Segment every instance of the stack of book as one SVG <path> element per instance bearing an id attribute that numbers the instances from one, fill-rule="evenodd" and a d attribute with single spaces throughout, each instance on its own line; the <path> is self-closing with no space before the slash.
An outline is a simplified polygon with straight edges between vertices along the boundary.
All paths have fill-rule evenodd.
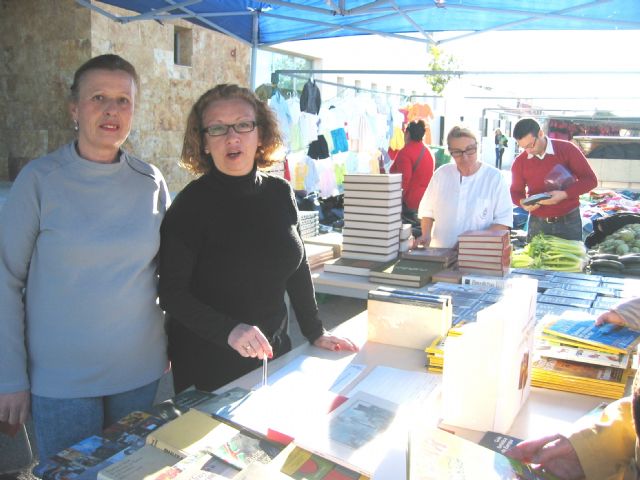
<path id="1" fill-rule="evenodd" d="M 307 242 L 305 245 L 305 249 L 310 269 L 313 269 L 322 266 L 326 262 L 334 258 L 334 252 L 333 247 L 324 245 L 308 244 Z"/>
<path id="2" fill-rule="evenodd" d="M 446 336 L 440 336 L 435 338 L 431 344 L 425 349 L 427 356 L 427 370 L 432 373 L 442 373 L 444 365 L 444 349 Z"/>
<path id="3" fill-rule="evenodd" d="M 510 238 L 508 230 L 475 230 L 465 232 L 458 236 L 459 243 L 458 248 L 458 261 L 459 269 L 463 271 L 479 273 L 498 276 L 505 276 L 509 271 L 511 251 Z"/>
<path id="4" fill-rule="evenodd" d="M 367 260 L 386 262 L 397 258 L 400 245 L 400 231 L 402 226 L 401 215 L 402 207 L 401 174 L 353 174 L 344 176 L 344 220 L 342 258 Z"/>
<path id="5" fill-rule="evenodd" d="M 451 327 L 452 315 L 451 296 L 409 291 L 387 287 L 379 287 L 368 292 L 367 310 L 368 314 L 368 341 L 423 350 L 433 342 L 435 338 L 445 336 Z"/>
<path id="6" fill-rule="evenodd" d="M 595 326 L 595 316 L 567 313 L 563 315 L 547 315 L 541 321 L 536 340 L 535 357 L 532 370 L 532 385 L 552 389 L 580 393 L 609 398 L 619 398 L 624 395 L 627 379 L 631 374 L 631 357 L 640 339 L 640 332 L 610 324 Z"/>
<path id="7" fill-rule="evenodd" d="M 319 213 L 316 211 L 299 211 L 299 220 L 302 238 L 305 239 L 312 237 L 317 236 L 319 232 Z"/>
<path id="8" fill-rule="evenodd" d="M 364 277 L 369 277 L 371 269 L 385 263 L 372 260 L 349 258 L 341 257 L 336 259 L 328 261 L 324 263 L 324 272 L 361 276 Z"/>
<path id="9" fill-rule="evenodd" d="M 441 264 L 405 258 L 399 258 L 386 263 L 380 264 L 371 268 L 369 274 L 369 282 L 405 286 L 419 288 L 430 282 L 433 275 L 443 269 Z"/>
<path id="10" fill-rule="evenodd" d="M 333 249 L 334 258 L 339 258 L 341 254 L 343 238 L 342 233 L 333 231 L 321 234 L 312 237 L 306 238 L 304 240 L 305 245 L 312 244 L 318 245 L 331 246 Z"/>

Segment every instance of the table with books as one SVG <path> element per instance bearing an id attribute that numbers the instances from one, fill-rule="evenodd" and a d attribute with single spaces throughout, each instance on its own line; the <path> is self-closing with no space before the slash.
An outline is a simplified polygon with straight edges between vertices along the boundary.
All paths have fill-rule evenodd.
<path id="1" fill-rule="evenodd" d="M 336 333 L 349 337 L 362 348 L 358 353 L 328 351 L 305 344 L 268 363 L 268 386 L 261 386 L 262 369 L 256 370 L 213 392 L 186 391 L 148 412 L 135 412 L 105 432 L 102 437 L 92 437 L 59 454 L 58 458 L 46 463 L 41 474 L 43 479 L 63 478 L 73 468 L 73 478 L 97 478 L 104 480 L 223 478 L 273 479 L 304 478 L 301 472 L 317 467 L 326 474 L 307 478 L 332 478 L 328 472 L 341 473 L 334 478 L 392 480 L 421 478 L 414 475 L 420 459 L 427 459 L 446 442 L 451 452 L 478 449 L 473 455 L 455 454 L 472 462 L 479 455 L 493 465 L 506 461 L 500 454 L 475 444 L 486 439 L 485 432 L 441 424 L 441 375 L 427 372 L 423 348 L 406 348 L 373 341 L 368 326 L 369 312 L 364 311 L 337 327 Z M 507 433 L 519 439 L 562 431 L 584 415 L 601 404 L 602 398 L 559 391 L 534 388 Z M 414 445 L 420 445 L 420 455 L 409 455 L 408 431 Z M 406 476 L 408 454 L 411 461 L 411 476 Z M 334 440 L 335 435 L 341 436 L 341 443 Z M 438 424 L 447 430 L 434 430 Z M 501 441 L 507 435 L 494 437 Z"/>

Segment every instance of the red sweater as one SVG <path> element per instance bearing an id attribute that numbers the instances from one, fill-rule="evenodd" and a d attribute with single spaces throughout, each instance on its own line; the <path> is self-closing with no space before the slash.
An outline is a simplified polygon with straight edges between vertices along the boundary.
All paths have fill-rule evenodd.
<path id="1" fill-rule="evenodd" d="M 420 141 L 409 141 L 399 152 L 395 160 L 390 169 L 390 173 L 402 173 L 402 194 L 403 202 L 407 208 L 413 209 L 417 209 L 427 187 L 433 175 L 434 169 L 434 160 L 428 148 Z M 420 163 L 414 173 L 413 168 L 415 163 L 420 155 L 423 147 L 426 147 Z"/>
<path id="2" fill-rule="evenodd" d="M 526 197 L 526 192 L 531 195 L 551 190 L 543 181 L 554 165 L 561 164 L 574 176 L 575 181 L 565 189 L 568 196 L 567 199 L 555 205 L 542 205 L 530 214 L 539 217 L 552 217 L 565 215 L 579 206 L 579 196 L 589 191 L 597 186 L 597 178 L 587 161 L 583 153 L 573 144 L 567 141 L 555 139 L 546 138 L 552 143 L 554 154 L 546 154 L 543 159 L 537 157 L 527 158 L 527 152 L 523 152 L 515 159 L 511 169 L 512 177 L 510 192 L 514 204 L 520 206 L 520 200 Z"/>

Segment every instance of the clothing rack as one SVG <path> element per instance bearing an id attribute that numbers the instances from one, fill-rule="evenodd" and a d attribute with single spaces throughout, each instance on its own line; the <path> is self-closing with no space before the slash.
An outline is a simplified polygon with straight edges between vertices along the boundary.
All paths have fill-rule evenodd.
<path id="1" fill-rule="evenodd" d="M 280 75 L 284 75 L 290 77 L 305 80 L 312 80 L 317 83 L 325 84 L 341 88 L 354 90 L 357 92 L 364 92 L 376 94 L 398 96 L 406 99 L 410 99 L 418 96 L 423 97 L 427 97 L 427 95 L 411 95 L 404 93 L 390 92 L 364 88 L 353 85 L 348 85 L 324 80 L 314 79 L 313 76 L 314 73 L 351 73 L 351 71 L 305 70 L 276 70 L 271 77 L 271 81 L 273 85 L 278 85 Z M 434 95 L 433 98 L 441 98 L 440 96 Z M 309 76 L 301 75 L 304 73 L 311 75 Z M 391 72 L 383 72 L 387 74 Z"/>

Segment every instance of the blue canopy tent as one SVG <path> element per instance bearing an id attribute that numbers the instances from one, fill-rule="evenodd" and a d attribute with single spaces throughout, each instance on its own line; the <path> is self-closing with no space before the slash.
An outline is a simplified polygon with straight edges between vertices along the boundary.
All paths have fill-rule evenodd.
<path id="1" fill-rule="evenodd" d="M 209 28 L 248 43 L 253 47 L 253 66 L 258 47 L 264 47 L 288 41 L 373 34 L 428 43 L 440 43 L 475 34 L 498 30 L 587 30 L 640 29 L 640 0 L 362 0 L 275 0 L 263 1 L 241 0 L 100 0 L 105 3 L 138 13 L 128 16 L 115 16 L 87 0 L 75 0 L 79 4 L 100 12 L 115 21 L 126 23 L 135 21 L 181 19 Z M 434 32 L 465 32 L 437 42 L 430 35 Z M 415 31 L 421 35 L 406 35 Z"/>

